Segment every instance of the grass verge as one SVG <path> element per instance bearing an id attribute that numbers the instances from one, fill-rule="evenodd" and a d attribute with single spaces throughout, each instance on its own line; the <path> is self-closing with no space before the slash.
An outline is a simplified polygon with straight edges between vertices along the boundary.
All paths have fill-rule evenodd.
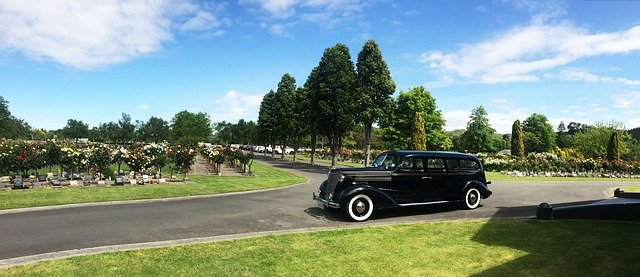
<path id="1" fill-rule="evenodd" d="M 168 198 L 185 196 L 204 195 L 263 189 L 278 187 L 304 182 L 306 178 L 259 163 L 254 163 L 252 167 L 253 176 L 216 176 L 188 175 L 192 182 L 187 183 L 174 183 L 138 186 L 110 187 L 86 187 L 13 190 L 0 192 L 0 210 L 18 208 L 84 203 L 147 199 Z"/>
<path id="2" fill-rule="evenodd" d="M 575 181 L 604 182 L 640 182 L 640 179 L 626 178 L 598 178 L 576 177 L 517 177 L 509 176 L 501 172 L 485 172 L 487 180 L 491 181 L 526 182 L 542 182 Z"/>
<path id="3" fill-rule="evenodd" d="M 484 221 L 436 222 L 270 236 L 257 238 L 154 249 L 100 254 L 39 263 L 0 270 L 0 275 L 11 276 L 109 276 L 113 275 L 240 276 L 325 276 L 329 275 L 346 276 L 372 275 L 393 276 L 472 275 L 495 276 L 531 275 L 556 276 L 638 276 L 640 265 L 636 260 L 640 255 L 640 223 L 604 222 L 509 220 Z"/>
<path id="4" fill-rule="evenodd" d="M 640 186 L 622 186 L 621 188 L 626 192 L 640 192 Z"/>

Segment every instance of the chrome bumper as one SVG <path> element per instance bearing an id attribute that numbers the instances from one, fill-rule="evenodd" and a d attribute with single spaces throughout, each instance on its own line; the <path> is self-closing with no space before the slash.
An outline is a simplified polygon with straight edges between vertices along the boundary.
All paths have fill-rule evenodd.
<path id="1" fill-rule="evenodd" d="M 340 208 L 340 204 L 329 201 L 316 195 L 314 191 L 313 196 L 313 200 L 317 202 L 319 208 L 324 209 L 329 208 L 338 209 Z"/>

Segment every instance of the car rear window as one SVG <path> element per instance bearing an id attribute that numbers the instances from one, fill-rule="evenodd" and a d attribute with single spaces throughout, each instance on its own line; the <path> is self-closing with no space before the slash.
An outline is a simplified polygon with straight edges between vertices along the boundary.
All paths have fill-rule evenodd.
<path id="1" fill-rule="evenodd" d="M 463 159 L 448 159 L 447 161 L 447 165 L 450 171 L 451 170 L 479 170 L 480 166 L 478 162 L 473 160 Z"/>

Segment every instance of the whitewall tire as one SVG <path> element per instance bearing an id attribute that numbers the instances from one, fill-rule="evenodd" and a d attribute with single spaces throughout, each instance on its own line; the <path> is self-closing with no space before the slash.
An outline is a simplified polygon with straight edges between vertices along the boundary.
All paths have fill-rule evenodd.
<path id="1" fill-rule="evenodd" d="M 372 215 L 374 208 L 374 204 L 371 198 L 364 194 L 359 194 L 352 197 L 345 208 L 346 208 L 348 216 L 355 221 L 365 221 Z"/>
<path id="2" fill-rule="evenodd" d="M 464 204 L 467 209 L 474 209 L 478 207 L 479 207 L 482 198 L 481 194 L 477 188 L 470 188 L 465 192 L 463 202 L 464 200 Z"/>

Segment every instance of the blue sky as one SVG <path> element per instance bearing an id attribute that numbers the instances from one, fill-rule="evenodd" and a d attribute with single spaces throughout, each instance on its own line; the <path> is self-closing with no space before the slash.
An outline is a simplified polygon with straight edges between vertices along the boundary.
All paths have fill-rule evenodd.
<path id="1" fill-rule="evenodd" d="M 0 0 L 0 80 L 0 95 L 8 100 L 11 112 L 36 128 L 61 129 L 69 118 L 82 120 L 92 126 L 118 120 L 123 112 L 142 122 L 154 115 L 169 120 L 178 111 L 207 112 L 213 121 L 256 120 L 262 95 L 275 88 L 283 73 L 289 73 L 302 85 L 326 48 L 340 42 L 349 46 L 354 62 L 364 42 L 368 39 L 377 40 L 397 86 L 397 93 L 423 84 L 432 94 L 447 120 L 446 130 L 465 128 L 471 110 L 481 104 L 488 110 L 491 125 L 502 133 L 509 133 L 514 119 L 523 120 L 534 112 L 546 115 L 555 127 L 560 121 L 588 123 L 618 121 L 630 129 L 640 126 L 640 1 L 454 1 L 250 0 L 230 1 L 152 0 L 140 1 Z"/>

